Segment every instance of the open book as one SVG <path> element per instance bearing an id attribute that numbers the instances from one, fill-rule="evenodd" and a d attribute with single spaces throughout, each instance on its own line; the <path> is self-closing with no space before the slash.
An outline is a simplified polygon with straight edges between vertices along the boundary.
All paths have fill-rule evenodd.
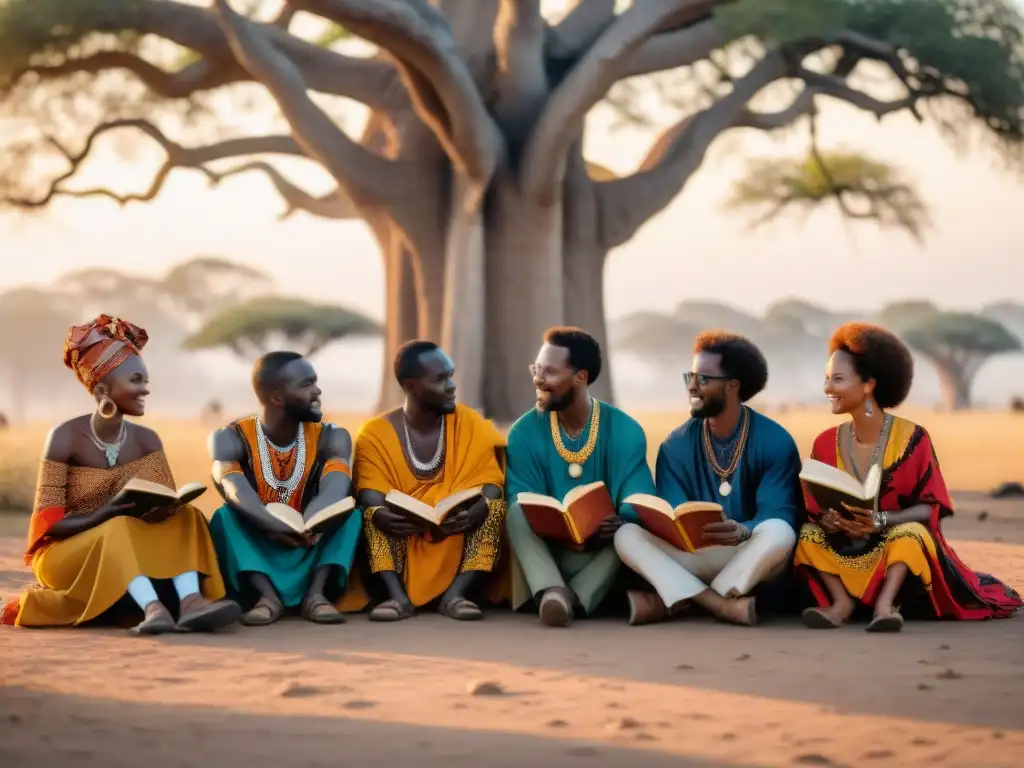
<path id="1" fill-rule="evenodd" d="M 848 519 L 852 519 L 853 515 L 843 508 L 842 504 L 873 510 L 876 504 L 881 482 L 881 470 L 879 464 L 872 464 L 863 483 L 844 471 L 813 459 L 805 459 L 799 476 L 804 490 L 817 504 L 822 511 L 834 510 Z"/>
<path id="2" fill-rule="evenodd" d="M 439 527 L 447 518 L 468 508 L 477 502 L 483 495 L 481 487 L 476 487 L 455 493 L 443 499 L 433 506 L 393 489 L 385 497 L 385 502 L 391 510 L 405 514 L 417 523 L 425 523 L 433 527 Z"/>
<path id="3" fill-rule="evenodd" d="M 273 516 L 290 527 L 298 533 L 312 532 L 334 518 L 351 510 L 355 507 L 355 499 L 349 496 L 334 503 L 320 510 L 305 521 L 303 515 L 287 504 L 276 502 L 269 503 L 265 505 L 266 510 Z"/>
<path id="4" fill-rule="evenodd" d="M 713 502 L 692 501 L 683 503 L 673 508 L 667 501 L 656 496 L 645 494 L 633 494 L 625 499 L 623 503 L 629 503 L 637 513 L 644 528 L 682 551 L 694 552 L 704 547 L 721 545 L 717 542 L 707 541 L 703 539 L 703 529 L 707 524 L 725 522 L 726 518 L 722 506 Z"/>
<path id="5" fill-rule="evenodd" d="M 111 501 L 111 505 L 129 504 L 134 506 L 133 514 L 143 518 L 151 517 L 154 522 L 166 518 L 166 511 L 172 506 L 190 503 L 207 491 L 207 486 L 198 482 L 187 483 L 177 490 L 157 483 L 139 478 L 131 478 Z"/>
<path id="6" fill-rule="evenodd" d="M 532 530 L 541 538 L 552 539 L 580 546 L 596 534 L 603 520 L 617 513 L 605 484 L 601 481 L 579 486 L 569 491 L 561 501 L 553 497 L 535 493 L 524 492 L 517 495 L 517 500 Z"/>

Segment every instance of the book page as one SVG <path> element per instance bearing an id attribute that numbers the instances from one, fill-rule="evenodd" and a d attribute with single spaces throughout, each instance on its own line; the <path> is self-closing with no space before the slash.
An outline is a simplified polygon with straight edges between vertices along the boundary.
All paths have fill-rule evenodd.
<path id="1" fill-rule="evenodd" d="M 434 507 L 435 520 L 443 521 L 454 508 L 466 506 L 470 499 L 474 501 L 478 498 L 482 496 L 482 487 L 477 487 L 455 493 L 445 498 Z"/>
<path id="2" fill-rule="evenodd" d="M 304 528 L 308 531 L 325 522 L 339 515 L 352 510 L 355 506 L 355 499 L 350 496 L 333 503 L 322 509 L 305 521 Z"/>
<path id="3" fill-rule="evenodd" d="M 123 487 L 121 493 L 129 491 L 136 491 L 141 493 L 170 498 L 177 498 L 177 491 L 154 482 L 139 478 L 131 478 Z"/>
<path id="4" fill-rule="evenodd" d="M 865 491 L 864 485 L 856 480 L 853 476 L 842 470 L 812 459 L 806 459 L 799 475 L 800 479 L 813 484 L 820 485 L 834 489 L 862 499 L 873 495 Z"/>
<path id="5" fill-rule="evenodd" d="M 435 512 L 433 507 L 421 501 L 399 491 L 393 489 L 386 495 L 385 500 L 388 504 L 433 524 L 437 524 Z"/>
<path id="6" fill-rule="evenodd" d="M 596 489 L 604 486 L 604 482 L 598 481 L 596 482 L 578 486 L 570 490 L 565 496 L 562 502 L 562 509 L 568 509 L 574 502 L 590 493 Z"/>
<path id="7" fill-rule="evenodd" d="M 530 505 L 538 507 L 546 507 L 563 512 L 563 504 L 558 500 L 552 497 L 541 494 L 529 492 L 522 492 L 517 495 L 517 502 L 521 506 Z"/>
<path id="8" fill-rule="evenodd" d="M 668 517 L 673 517 L 673 510 L 669 502 L 659 497 L 648 494 L 634 494 L 623 500 L 623 504 L 629 504 L 635 508 L 642 506 L 652 511 L 656 511 Z"/>
<path id="9" fill-rule="evenodd" d="M 275 502 L 265 505 L 267 512 L 280 521 L 290 527 L 298 533 L 304 533 L 306 529 L 305 524 L 301 514 L 286 504 Z"/>

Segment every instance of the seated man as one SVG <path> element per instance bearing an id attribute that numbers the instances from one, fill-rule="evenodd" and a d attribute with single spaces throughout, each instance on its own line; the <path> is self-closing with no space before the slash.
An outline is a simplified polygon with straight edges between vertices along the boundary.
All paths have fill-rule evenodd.
<path id="1" fill-rule="evenodd" d="M 625 518 L 636 519 L 633 510 L 621 501 L 633 493 L 654 493 L 654 484 L 646 457 L 646 437 L 640 425 L 625 413 L 590 396 L 588 387 L 598 379 L 602 366 L 601 348 L 595 338 L 576 328 L 550 328 L 531 370 L 537 393 L 537 407 L 519 418 L 509 432 L 507 455 L 508 466 L 506 492 L 509 499 L 508 533 L 512 550 L 523 576 L 513 584 L 513 608 L 518 608 L 531 598 L 537 600 L 541 622 L 549 626 L 568 626 L 574 617 L 574 605 L 586 615 L 592 614 L 610 590 L 622 565 L 612 545 L 612 538 Z M 520 492 L 540 493 L 561 499 L 575 486 L 603 480 L 619 514 L 607 518 L 596 537 L 583 552 L 540 538 L 530 526 L 515 499 Z"/>
<path id="2" fill-rule="evenodd" d="M 226 503 L 212 516 L 211 529 L 224 577 L 232 592 L 252 606 L 242 618 L 244 624 L 261 626 L 277 622 L 288 609 L 299 607 L 303 618 L 317 624 L 336 624 L 346 621 L 332 603 L 345 590 L 361 529 L 361 514 L 357 508 L 331 521 L 316 535 L 300 535 L 269 513 L 264 505 L 274 502 L 287 504 L 308 519 L 328 506 L 351 495 L 351 439 L 346 429 L 323 423 L 317 375 L 311 364 L 297 352 L 270 352 L 256 361 L 251 381 L 261 406 L 260 415 L 243 418 L 212 434 L 210 441 L 214 479 Z"/>
<path id="3" fill-rule="evenodd" d="M 364 529 L 371 570 L 388 596 L 370 612 L 372 621 L 397 621 L 410 617 L 416 609 L 440 597 L 438 612 L 457 620 L 478 620 L 484 615 L 469 595 L 481 577 L 492 572 L 499 560 L 506 506 L 502 496 L 503 472 L 498 456 L 505 442 L 495 427 L 471 408 L 455 403 L 454 362 L 435 343 L 411 340 L 398 349 L 393 371 L 406 396 L 404 406 L 367 421 L 356 440 L 354 465 L 359 504 L 365 511 Z M 447 518 L 438 532 L 389 507 L 384 498 L 393 489 L 433 506 L 453 494 L 479 486 L 484 496 L 470 507 Z"/>
<path id="4" fill-rule="evenodd" d="M 744 625 L 756 624 L 755 602 L 748 594 L 757 584 L 784 571 L 795 546 L 797 516 L 803 511 L 798 477 L 802 464 L 794 440 L 781 425 L 743 405 L 763 389 L 769 375 L 763 355 L 748 339 L 722 332 L 705 332 L 695 339 L 693 370 L 683 376 L 689 389 L 692 418 L 670 434 L 660 448 L 656 466 L 657 493 L 674 507 L 686 501 L 713 501 L 722 504 L 728 521 L 706 525 L 703 539 L 716 545 L 691 553 L 684 552 L 637 525 L 625 525 L 616 533 L 615 548 L 624 562 L 653 585 L 658 595 L 630 592 L 631 625 L 663 619 L 692 600 L 722 620 Z"/>

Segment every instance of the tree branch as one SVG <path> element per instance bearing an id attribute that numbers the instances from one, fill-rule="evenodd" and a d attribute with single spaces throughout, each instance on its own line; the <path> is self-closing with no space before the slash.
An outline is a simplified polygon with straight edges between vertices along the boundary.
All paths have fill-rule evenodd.
<path id="1" fill-rule="evenodd" d="M 157 36 L 196 52 L 203 60 L 176 73 L 168 73 L 137 56 L 123 52 L 104 52 L 76 59 L 72 57 L 59 65 L 34 65 L 19 73 L 17 77 L 34 72 L 47 79 L 80 71 L 95 73 L 99 71 L 98 63 L 106 59 L 113 67 L 132 71 L 148 85 L 169 87 L 185 96 L 202 89 L 203 78 L 227 77 L 223 84 L 246 79 L 245 70 L 236 64 L 224 33 L 211 10 L 175 0 L 136 0 L 130 3 L 114 4 L 104 10 L 101 21 L 92 31 L 96 33 L 115 33 L 129 31 Z M 267 36 L 275 47 L 290 58 L 300 70 L 309 88 L 316 91 L 353 99 L 374 109 L 387 110 L 394 106 L 391 85 L 398 81 L 395 69 L 385 61 L 344 56 L 291 35 L 282 24 L 288 18 L 283 11 L 271 24 L 256 24 Z M 174 83 L 174 79 L 198 83 L 190 93 L 184 85 Z M 204 67 L 211 72 L 204 75 Z"/>
<path id="2" fill-rule="evenodd" d="M 259 27 L 235 12 L 225 0 L 213 0 L 236 60 L 268 89 L 277 102 L 293 131 L 296 140 L 310 156 L 316 158 L 346 190 L 358 206 L 374 206 L 389 205 L 409 191 L 403 188 L 408 175 L 402 172 L 402 161 L 387 159 L 367 151 L 339 129 L 307 93 L 306 84 L 298 67 L 272 44 Z"/>
<path id="3" fill-rule="evenodd" d="M 26 75 L 35 75 L 39 81 L 50 81 L 76 73 L 97 74 L 109 70 L 124 70 L 133 74 L 153 93 L 168 99 L 187 98 L 197 93 L 218 88 L 245 78 L 247 74 L 233 62 L 226 64 L 203 60 L 192 63 L 175 72 L 169 72 L 132 53 L 121 51 L 103 51 L 77 58 L 70 58 L 58 64 L 26 67 L 14 74 L 10 81 L 13 85 Z"/>
<path id="4" fill-rule="evenodd" d="M 217 184 L 230 177 L 257 170 L 267 175 L 273 185 L 286 204 L 286 208 L 279 217 L 280 221 L 287 219 L 297 212 L 302 211 L 319 218 L 342 220 L 361 219 L 360 215 L 351 199 L 341 187 L 323 196 L 314 196 L 303 190 L 286 178 L 274 167 L 265 161 L 252 161 L 225 171 L 207 171 L 212 183 Z"/>
<path id="5" fill-rule="evenodd" d="M 642 225 L 671 202 L 702 163 L 708 148 L 719 134 L 736 125 L 763 123 L 768 126 L 781 127 L 786 124 L 781 117 L 757 116 L 747 109 L 748 104 L 762 88 L 788 75 L 788 65 L 784 56 L 776 50 L 760 61 L 745 75 L 734 82 L 733 90 L 710 107 L 695 115 L 690 116 L 664 132 L 657 140 L 636 172 L 629 176 L 598 185 L 599 216 L 602 242 L 608 250 L 628 241 Z M 797 118 L 814 103 L 805 97 L 782 113 L 786 117 Z"/>
<path id="6" fill-rule="evenodd" d="M 548 96 L 548 80 L 544 53 L 546 25 L 540 11 L 540 0 L 501 0 L 494 30 L 494 39 L 498 65 L 495 80 L 496 99 L 492 108 L 505 129 L 505 136 L 524 135 L 534 123 Z"/>
<path id="7" fill-rule="evenodd" d="M 606 30 L 615 19 L 616 0 L 580 0 L 555 26 L 548 29 L 547 54 L 552 58 L 572 60 L 578 59 Z"/>
<path id="8" fill-rule="evenodd" d="M 678 29 L 654 35 L 633 52 L 625 61 L 618 79 L 623 79 L 650 74 L 685 66 L 691 66 L 700 61 L 708 59 L 714 51 L 724 47 L 729 42 L 718 25 L 713 19 L 705 19 Z"/>
<path id="9" fill-rule="evenodd" d="M 564 180 L 568 149 L 591 108 L 599 102 L 618 79 L 624 60 L 653 34 L 670 23 L 680 23 L 686 19 L 688 13 L 704 6 L 708 0 L 646 0 L 633 5 L 615 21 L 582 58 L 579 64 L 554 92 L 525 149 L 521 171 L 523 189 L 540 204 L 549 205 L 553 203 Z"/>
<path id="10" fill-rule="evenodd" d="M 379 46 L 395 60 L 420 117 L 433 131 L 454 164 L 467 175 L 481 192 L 490 180 L 504 153 L 504 139 L 489 113 L 450 33 L 436 21 L 427 21 L 418 6 L 422 2 L 407 4 L 398 0 L 291 0 L 293 4 L 343 25 L 355 33 Z"/>
<path id="11" fill-rule="evenodd" d="M 157 197 L 169 175 L 176 168 L 200 170 L 212 182 L 217 182 L 217 174 L 205 167 L 207 163 L 226 158 L 258 154 L 277 154 L 305 156 L 298 144 L 289 136 L 266 136 L 231 139 L 200 147 L 186 147 L 169 139 L 155 124 L 143 119 L 121 119 L 100 124 L 91 131 L 81 151 L 73 154 L 52 137 L 48 142 L 62 153 L 69 163 L 69 169 L 52 181 L 46 193 L 41 198 L 8 198 L 6 202 L 17 207 L 30 208 L 45 207 L 56 196 L 83 197 L 106 197 L 124 205 L 130 202 L 149 202 Z M 74 176 L 90 154 L 97 139 L 106 133 L 126 128 L 139 130 L 160 146 L 167 156 L 146 192 L 122 195 L 105 188 L 96 188 L 81 190 L 68 190 L 62 185 Z"/>
<path id="12" fill-rule="evenodd" d="M 822 74 L 799 67 L 792 74 L 786 57 L 779 51 L 774 51 L 761 60 L 744 76 L 735 81 L 733 90 L 707 109 L 686 119 L 664 132 L 656 141 L 638 170 L 632 175 L 598 185 L 598 193 L 602 240 L 609 249 L 627 242 L 643 224 L 670 203 L 700 166 L 710 145 L 719 134 L 733 128 L 745 127 L 768 131 L 786 127 L 802 117 L 815 114 L 815 100 L 818 95 L 831 96 L 873 113 L 879 118 L 904 109 L 912 109 L 922 94 L 917 93 L 889 102 L 881 101 L 849 86 L 843 78 L 852 72 L 860 57 L 859 53 L 843 56 L 833 73 Z M 746 105 L 764 87 L 791 74 L 803 80 L 807 85 L 788 107 L 776 113 L 751 112 Z M 840 206 L 849 211 L 841 194 L 836 194 Z M 852 218 L 863 217 L 850 211 Z"/>

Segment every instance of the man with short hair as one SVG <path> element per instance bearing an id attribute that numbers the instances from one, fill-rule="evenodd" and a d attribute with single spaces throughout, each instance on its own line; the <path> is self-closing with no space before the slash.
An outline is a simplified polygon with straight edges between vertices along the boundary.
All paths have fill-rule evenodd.
<path id="1" fill-rule="evenodd" d="M 213 516 L 210 526 L 225 580 L 232 591 L 251 606 L 241 621 L 249 625 L 268 625 L 280 619 L 288 609 L 300 608 L 302 617 L 317 624 L 338 624 L 346 620 L 333 604 L 345 591 L 361 529 L 361 513 L 357 508 L 338 517 L 317 535 L 300 535 L 268 512 L 265 505 L 274 502 L 287 504 L 308 519 L 321 510 L 351 495 L 351 439 L 347 430 L 322 421 L 321 396 L 314 367 L 298 353 L 282 351 L 265 354 L 253 365 L 252 384 L 260 404 L 260 415 L 244 417 L 213 433 L 210 440 L 214 480 L 226 502 Z"/>
<path id="2" fill-rule="evenodd" d="M 727 520 L 704 527 L 704 540 L 714 545 L 688 554 L 637 525 L 625 525 L 616 533 L 615 546 L 622 561 L 652 584 L 657 594 L 629 592 L 632 625 L 665 619 L 692 601 L 726 622 L 752 626 L 757 620 L 754 598 L 747 595 L 756 585 L 784 571 L 795 548 L 797 521 L 803 510 L 799 479 L 801 460 L 794 440 L 781 425 L 744 405 L 763 389 L 769 376 L 766 361 L 759 349 L 745 337 L 722 331 L 708 331 L 696 337 L 692 371 L 683 375 L 689 391 L 692 418 L 672 432 L 660 447 L 656 467 L 657 494 L 674 507 L 686 501 L 715 501 L 723 506 Z"/>
<path id="3" fill-rule="evenodd" d="M 358 502 L 366 510 L 364 526 L 371 570 L 388 596 L 370 612 L 372 621 L 398 621 L 413 615 L 416 609 L 440 598 L 438 612 L 460 621 L 482 619 L 482 610 L 469 596 L 474 589 L 486 596 L 483 582 L 499 562 L 506 509 L 502 493 L 504 474 L 500 457 L 505 441 L 493 424 L 469 407 L 456 403 L 453 360 L 433 342 L 418 340 L 405 343 L 396 354 L 393 371 L 405 394 L 405 405 L 368 421 L 357 436 L 354 462 Z M 483 496 L 475 503 L 445 520 L 438 532 L 387 505 L 386 496 L 393 489 L 433 506 L 455 493 L 481 487 Z"/>
<path id="4" fill-rule="evenodd" d="M 578 608 L 584 615 L 591 615 L 607 595 L 622 567 L 611 540 L 625 520 L 636 520 L 634 510 L 622 501 L 633 493 L 654 493 L 654 483 L 646 458 L 646 437 L 641 426 L 624 412 L 590 396 L 589 388 L 602 373 L 601 347 L 592 336 L 579 328 L 550 328 L 531 370 L 537 395 L 537 407 L 518 419 L 508 434 L 506 495 L 510 501 L 507 526 L 512 550 L 521 572 L 513 582 L 513 608 L 518 608 L 532 598 L 537 601 L 541 621 L 548 626 L 569 626 Z M 520 492 L 534 492 L 562 499 L 573 487 L 599 481 L 604 482 L 618 513 L 607 518 L 593 541 L 588 542 L 583 552 L 540 538 L 530 526 L 515 499 Z"/>

